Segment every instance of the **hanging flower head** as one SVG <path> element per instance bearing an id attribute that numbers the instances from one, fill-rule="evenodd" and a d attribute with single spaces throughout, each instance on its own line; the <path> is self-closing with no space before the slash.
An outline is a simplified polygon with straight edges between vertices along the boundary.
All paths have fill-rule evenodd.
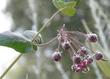
<path id="1" fill-rule="evenodd" d="M 58 47 L 54 53 L 53 52 L 51 59 L 52 57 L 52 60 L 56 62 L 60 61 L 62 57 L 60 49 L 63 49 L 65 52 L 65 49 L 68 53 L 66 54 L 69 54 L 71 59 L 73 63 L 73 66 L 72 64 L 71 69 L 75 72 L 86 72 L 90 69 L 88 69 L 90 64 L 92 64 L 94 60 L 104 60 L 103 54 L 99 52 L 91 50 L 90 48 L 83 44 L 80 40 L 88 41 L 89 42 L 96 43 L 98 40 L 98 36 L 96 34 L 92 33 L 87 34 L 77 31 L 67 31 L 65 28 L 65 23 L 58 31 L 58 33 L 55 39 L 56 40 L 57 38 L 58 43 Z M 53 40 L 48 43 L 50 44 Z"/>

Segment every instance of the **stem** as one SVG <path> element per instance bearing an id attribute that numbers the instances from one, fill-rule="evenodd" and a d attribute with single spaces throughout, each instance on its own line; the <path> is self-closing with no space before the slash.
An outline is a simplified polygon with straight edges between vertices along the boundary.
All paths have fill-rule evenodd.
<path id="1" fill-rule="evenodd" d="M 88 33 L 92 32 L 89 30 L 91 29 L 89 29 L 87 24 L 85 20 L 83 18 L 81 21 L 83 25 L 87 32 Z"/>
<path id="2" fill-rule="evenodd" d="M 39 44 L 37 45 L 40 47 L 49 45 L 49 44 L 54 42 L 57 38 L 59 36 L 57 36 L 55 37 L 48 42 L 47 43 Z"/>
<path id="3" fill-rule="evenodd" d="M 22 54 L 18 55 L 18 56 L 11 64 L 5 71 L 1 76 L 0 79 L 4 79 L 3 78 L 14 65 L 19 59 L 23 54 Z"/>
<path id="4" fill-rule="evenodd" d="M 44 24 L 35 36 L 33 37 L 32 42 L 34 41 L 37 36 L 38 36 L 41 31 L 43 31 L 43 30 L 50 21 L 61 11 L 65 9 L 67 7 L 63 8 L 54 13 L 46 23 L 44 23 Z"/>

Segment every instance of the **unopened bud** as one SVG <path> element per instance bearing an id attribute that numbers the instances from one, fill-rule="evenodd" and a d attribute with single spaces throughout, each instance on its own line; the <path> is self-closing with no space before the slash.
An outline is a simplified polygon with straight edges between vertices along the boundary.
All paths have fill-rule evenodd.
<path id="1" fill-rule="evenodd" d="M 55 61 L 59 61 L 61 58 L 62 57 L 60 52 L 54 52 L 52 55 L 52 59 Z"/>
<path id="2" fill-rule="evenodd" d="M 91 42 L 96 42 L 98 39 L 97 35 L 93 33 L 89 33 L 91 34 L 87 34 L 87 40 Z"/>

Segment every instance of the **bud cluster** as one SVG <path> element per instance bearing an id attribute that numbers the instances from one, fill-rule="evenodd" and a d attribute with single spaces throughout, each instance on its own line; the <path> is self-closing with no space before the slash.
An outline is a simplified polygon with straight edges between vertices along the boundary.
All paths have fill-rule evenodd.
<path id="1" fill-rule="evenodd" d="M 85 72 L 89 70 L 88 67 L 89 69 L 90 64 L 92 64 L 94 60 L 103 60 L 103 58 L 104 58 L 102 53 L 95 51 L 92 50 L 87 47 L 81 42 L 78 40 L 83 38 L 81 37 L 85 38 L 82 40 L 86 40 L 90 42 L 94 43 L 98 41 L 98 37 L 97 35 L 93 33 L 87 34 L 81 33 L 83 32 L 73 31 L 67 31 L 66 32 L 65 27 L 63 27 L 59 30 L 58 31 L 57 39 L 59 44 L 58 45 L 57 51 L 55 51 L 52 55 L 52 60 L 56 61 L 57 62 L 61 60 L 62 56 L 60 51 L 59 48 L 68 51 L 67 55 L 69 52 L 70 56 L 71 60 L 72 60 L 73 64 L 71 67 L 74 72 Z"/>
<path id="2" fill-rule="evenodd" d="M 73 55 L 72 62 L 73 60 L 72 70 L 76 72 L 84 72 L 88 71 L 88 69 L 89 65 L 93 63 L 94 60 L 102 60 L 103 58 L 103 54 L 99 52 L 95 52 L 95 54 L 91 55 L 88 53 L 90 52 L 84 49 L 84 54 L 81 50 L 82 50 L 82 48 L 78 50 L 78 54 L 77 52 L 75 55 L 74 57 Z M 83 48 L 84 48 L 84 47 L 83 46 Z M 79 51 L 80 50 L 80 53 Z M 85 54 L 85 52 L 86 52 L 86 53 Z"/>

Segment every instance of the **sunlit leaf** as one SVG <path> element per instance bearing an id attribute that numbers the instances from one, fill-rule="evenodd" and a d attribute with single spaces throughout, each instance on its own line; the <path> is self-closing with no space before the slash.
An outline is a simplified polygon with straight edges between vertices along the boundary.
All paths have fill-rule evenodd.
<path id="1" fill-rule="evenodd" d="M 30 41 L 27 40 L 23 37 L 19 35 L 17 35 L 11 32 L 3 32 L 5 33 L 0 33 L 0 45 L 3 46 L 9 47 L 12 48 L 21 53 L 26 53 L 34 51 L 33 50 L 33 48 L 37 47 L 36 48 L 38 47 L 32 45 Z"/>
<path id="2" fill-rule="evenodd" d="M 68 2 L 64 2 L 64 0 L 53 0 L 53 3 L 55 7 L 59 10 L 63 8 L 65 8 L 60 12 L 63 14 L 68 16 L 72 16 L 75 15 L 76 11 L 75 7 L 77 2 L 75 1 Z"/>

